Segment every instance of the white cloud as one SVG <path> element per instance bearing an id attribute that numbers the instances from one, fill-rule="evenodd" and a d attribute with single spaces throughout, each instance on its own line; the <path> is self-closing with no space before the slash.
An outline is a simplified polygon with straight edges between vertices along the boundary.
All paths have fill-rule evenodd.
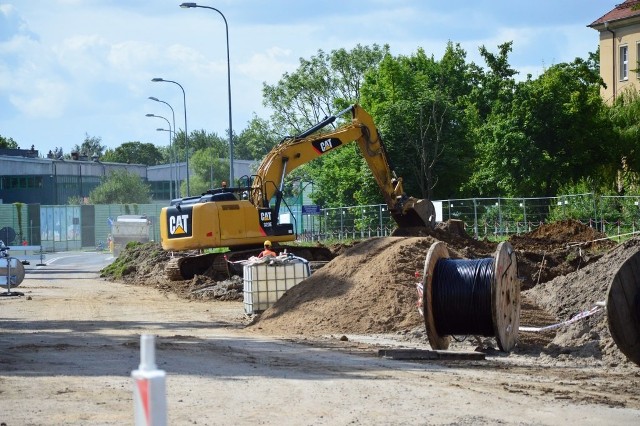
<path id="1" fill-rule="evenodd" d="M 261 83 L 266 81 L 269 82 L 276 82 L 286 72 L 294 70 L 298 64 L 298 59 L 292 59 L 292 50 L 278 47 L 272 47 L 263 52 L 255 53 L 249 57 L 248 61 L 238 64 L 237 68 L 239 72 L 253 80 Z"/>
<path id="2" fill-rule="evenodd" d="M 66 104 L 68 100 L 68 88 L 62 83 L 46 79 L 39 79 L 29 83 L 34 89 L 28 93 L 16 93 L 10 96 L 10 100 L 20 111 L 24 115 L 31 118 L 57 118 L 64 115 Z"/>
<path id="3" fill-rule="evenodd" d="M 110 46 L 104 39 L 96 35 L 78 35 L 63 40 L 62 44 L 53 47 L 53 51 L 56 56 L 59 67 L 71 73 L 76 81 L 76 83 L 93 79 L 100 75 L 104 75 L 107 70 L 106 61 Z"/>
<path id="4" fill-rule="evenodd" d="M 128 42 L 117 43 L 110 46 L 107 55 L 107 65 L 121 72 L 137 72 L 147 67 L 160 56 L 156 45 L 148 42 L 136 41 L 126 41 Z"/>

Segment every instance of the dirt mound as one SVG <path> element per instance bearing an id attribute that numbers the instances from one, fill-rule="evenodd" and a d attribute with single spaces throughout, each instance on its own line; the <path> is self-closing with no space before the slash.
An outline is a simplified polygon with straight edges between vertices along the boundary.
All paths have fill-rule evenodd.
<path id="1" fill-rule="evenodd" d="M 290 334 L 321 335 L 331 333 L 378 333 L 391 332 L 413 327 L 421 323 L 421 318 L 416 308 L 415 272 L 422 271 L 426 252 L 436 240 L 431 237 L 380 237 L 363 241 L 349 249 L 305 280 L 291 289 L 277 302 L 263 313 L 253 326 L 272 334 Z"/>
<path id="2" fill-rule="evenodd" d="M 607 239 L 607 236 L 591 227 L 574 220 L 564 220 L 548 224 L 543 224 L 536 229 L 528 233 L 519 235 L 515 235 L 510 238 L 510 242 L 516 247 L 521 247 L 527 250 L 545 251 L 564 250 L 574 246 L 585 248 L 606 250 L 616 245 L 612 241 Z"/>
<path id="3" fill-rule="evenodd" d="M 333 334 L 369 334 L 411 331 L 425 327 L 417 310 L 416 271 L 422 272 L 427 251 L 435 241 L 445 241 L 452 258 L 482 258 L 494 256 L 497 243 L 472 239 L 458 224 L 445 223 L 433 230 L 422 229 L 409 231 L 420 235 L 371 238 L 357 243 L 339 244 L 329 247 L 338 256 L 316 271 L 307 279 L 291 289 L 270 308 L 257 317 L 251 327 L 269 334 L 315 336 Z M 593 243 L 603 236 L 593 229 L 574 221 L 565 221 L 547 225 L 531 233 L 510 237 L 518 258 L 518 275 L 522 280 L 523 295 L 521 325 L 542 326 L 565 319 L 603 299 L 612 276 L 633 249 L 640 246 L 640 240 L 632 240 L 619 246 L 604 240 Z M 103 275 L 135 285 L 149 285 L 185 298 L 212 300 L 242 300 L 242 282 L 237 278 L 218 282 L 209 277 L 197 276 L 188 281 L 167 281 L 163 271 L 168 256 L 156 242 L 129 246 Z M 516 351 L 545 355 L 556 359 L 568 356 L 592 359 L 609 364 L 625 364 L 625 358 L 615 346 L 608 332 L 604 316 L 600 315 L 547 333 L 521 333 Z"/>
<path id="4" fill-rule="evenodd" d="M 617 246 L 604 255 L 596 262 L 565 276 L 560 276 L 525 292 L 526 297 L 540 306 L 544 306 L 546 310 L 560 320 L 565 321 L 580 313 L 594 308 L 597 302 L 605 302 L 610 284 L 623 263 L 640 250 L 640 238 L 636 237 Z M 631 364 L 617 347 L 610 334 L 604 308 L 598 309 L 598 312 L 588 318 L 568 325 L 559 330 L 545 352 L 553 356 L 570 356 L 585 358 L 591 358 L 610 364 Z"/>
<path id="5" fill-rule="evenodd" d="M 403 237 L 431 237 L 446 243 L 448 247 L 453 248 L 464 258 L 478 258 L 491 256 L 497 247 L 497 243 L 486 241 L 477 240 L 472 237 L 465 231 L 463 222 L 459 220 L 448 220 L 450 221 L 440 223 L 433 229 L 422 227 L 417 227 L 397 228 L 392 234 L 392 236 Z"/>
<path id="6" fill-rule="evenodd" d="M 267 332 L 276 334 L 379 333 L 397 332 L 423 325 L 423 321 L 417 312 L 416 305 L 415 273 L 423 271 L 426 255 L 431 245 L 437 241 L 444 241 L 452 258 L 484 258 L 494 256 L 498 244 L 474 240 L 465 234 L 456 233 L 450 234 L 443 228 L 425 231 L 422 227 L 419 232 L 427 232 L 431 236 L 375 238 L 363 241 L 348 249 L 344 253 L 289 291 L 277 302 L 257 319 L 255 326 Z M 534 312 L 524 312 L 530 324 L 540 325 L 556 319 L 551 315 L 543 315 L 533 302 L 526 305 Z M 559 270 L 571 272 L 575 270 L 567 259 L 551 269 L 545 261 L 545 276 L 549 279 L 556 277 Z M 518 254 L 518 271 L 522 272 L 521 258 L 524 251 Z M 540 265 L 536 265 L 536 270 L 540 270 Z"/>
<path id="7" fill-rule="evenodd" d="M 535 230 L 525 234 L 510 236 L 509 241 L 516 250 L 518 257 L 519 275 L 523 281 L 522 286 L 523 290 L 532 288 L 537 285 L 548 281 L 558 276 L 566 275 L 596 261 L 607 251 L 616 245 L 603 234 L 588 226 L 573 220 L 566 220 L 548 224 L 544 224 Z"/>
<path id="8" fill-rule="evenodd" d="M 162 249 L 159 243 L 149 242 L 151 243 L 129 243 L 114 262 L 102 271 L 102 277 L 134 285 L 152 286 L 162 291 L 174 293 L 180 297 L 187 299 L 214 300 L 242 300 L 242 280 L 237 277 L 216 281 L 212 275 L 195 275 L 192 280 L 171 281 L 166 278 L 164 270 L 166 264 L 170 258 L 170 254 Z"/>
<path id="9" fill-rule="evenodd" d="M 423 326 L 423 321 L 416 308 L 415 271 L 421 271 L 428 248 L 438 239 L 432 236 L 377 238 L 364 241 L 346 251 L 312 276 L 287 292 L 281 299 L 259 316 L 252 327 L 270 334 L 283 335 L 370 334 L 408 331 Z M 546 281 L 539 272 L 540 283 L 537 288 L 523 293 L 521 324 L 529 326 L 549 326 L 592 307 L 595 302 L 603 299 L 612 277 L 625 259 L 630 247 L 640 246 L 640 240 L 611 250 L 606 256 L 590 253 L 587 247 L 573 257 L 574 249 L 560 248 L 567 243 L 590 239 L 597 234 L 571 222 L 557 224 L 528 238 L 555 241 L 558 250 L 544 259 L 545 253 L 520 249 L 518 253 L 518 265 L 529 262 L 533 255 L 541 255 L 538 271 L 544 270 Z M 629 365 L 628 361 L 615 345 L 610 336 L 604 315 L 600 313 L 588 319 L 541 333 L 521 332 L 516 352 L 546 356 L 554 363 L 570 358 L 579 358 L 592 365 Z M 452 247 L 449 244 L 458 240 L 449 236 L 448 246 L 452 257 L 458 257 L 470 251 L 468 246 Z M 492 245 L 484 243 L 484 251 Z M 558 271 L 567 271 L 564 277 Z M 557 262 L 551 268 L 550 261 Z"/>

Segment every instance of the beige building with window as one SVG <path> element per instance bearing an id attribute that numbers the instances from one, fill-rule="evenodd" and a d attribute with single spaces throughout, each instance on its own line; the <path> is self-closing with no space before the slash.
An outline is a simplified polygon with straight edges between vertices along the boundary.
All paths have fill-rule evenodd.
<path id="1" fill-rule="evenodd" d="M 616 98 L 627 89 L 633 87 L 640 90 L 640 0 L 626 0 L 589 25 L 587 26 L 599 31 L 600 37 L 599 41 L 600 51 L 600 74 L 607 88 L 601 88 L 601 96 L 608 103 L 614 102 Z"/>

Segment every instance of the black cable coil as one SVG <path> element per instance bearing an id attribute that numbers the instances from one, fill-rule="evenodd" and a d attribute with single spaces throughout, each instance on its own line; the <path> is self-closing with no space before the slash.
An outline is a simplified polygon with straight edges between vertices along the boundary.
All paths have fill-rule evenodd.
<path id="1" fill-rule="evenodd" d="M 441 259 L 437 261 L 434 271 L 432 285 L 432 305 L 434 321 L 437 333 L 441 336 L 450 335 L 480 335 L 488 337 L 494 336 L 491 303 L 491 289 L 494 273 L 494 258 L 473 260 L 465 260 Z"/>

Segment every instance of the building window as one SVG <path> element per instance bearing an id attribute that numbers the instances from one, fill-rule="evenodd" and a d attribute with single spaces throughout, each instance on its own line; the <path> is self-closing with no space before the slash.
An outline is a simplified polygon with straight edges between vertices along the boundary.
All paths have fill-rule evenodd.
<path id="1" fill-rule="evenodd" d="M 620 80 L 628 80 L 629 65 L 628 62 L 628 46 L 624 45 L 626 46 L 620 46 L 620 56 L 619 54 L 620 62 Z"/>
<path id="2" fill-rule="evenodd" d="M 0 189 L 11 189 L 15 190 L 35 188 L 42 188 L 42 176 L 2 176 L 0 179 Z"/>

